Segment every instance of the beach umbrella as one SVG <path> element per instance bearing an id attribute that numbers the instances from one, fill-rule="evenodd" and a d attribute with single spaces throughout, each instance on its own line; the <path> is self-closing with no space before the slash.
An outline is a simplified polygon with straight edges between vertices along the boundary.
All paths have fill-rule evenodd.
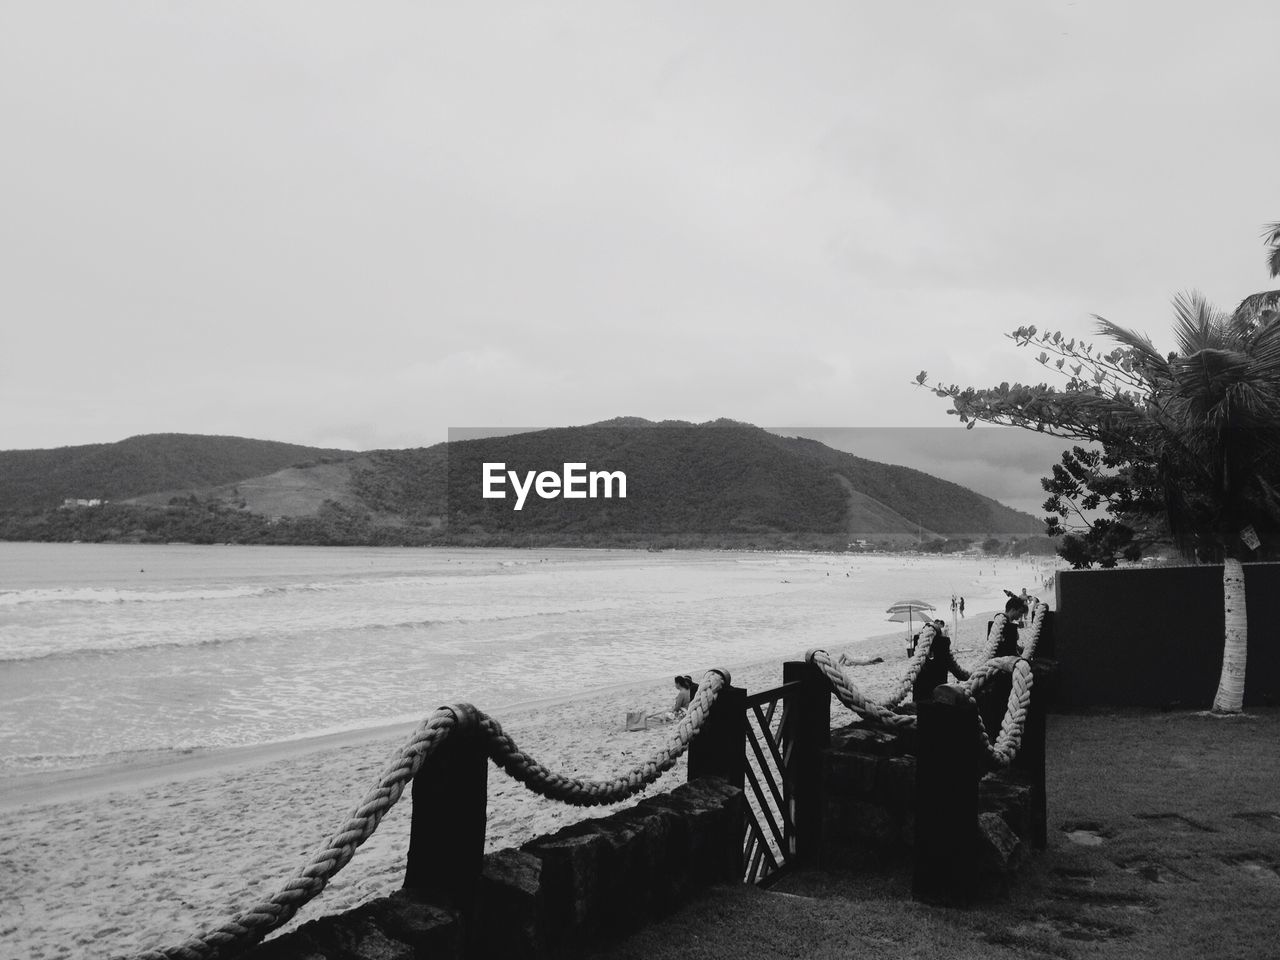
<path id="1" fill-rule="evenodd" d="M 935 610 L 934 606 L 924 601 L 916 599 L 905 599 L 894 602 L 886 611 L 889 615 L 888 620 L 898 622 L 904 622 L 908 624 L 908 634 L 911 634 L 914 617 L 918 615 L 924 620 L 932 619 L 924 615 Z"/>

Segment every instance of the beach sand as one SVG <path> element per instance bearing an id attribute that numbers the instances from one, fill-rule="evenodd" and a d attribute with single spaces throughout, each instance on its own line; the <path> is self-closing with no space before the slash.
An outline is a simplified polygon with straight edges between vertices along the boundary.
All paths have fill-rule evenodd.
<path id="1" fill-rule="evenodd" d="M 0 783 L 0 951 L 4 957 L 40 959 L 69 956 L 109 956 L 175 944 L 273 893 L 343 823 L 413 728 L 411 724 L 248 748 L 197 753 L 175 760 L 26 777 Z M 492 712 L 521 748 L 548 767 L 574 777 L 609 778 L 641 762 L 665 742 L 671 727 L 626 732 L 626 711 L 666 709 L 676 690 L 668 678 Z M 408 845 L 411 805 L 408 792 L 323 893 L 304 908 L 285 929 L 400 888 Z M 487 849 L 511 846 L 585 818 L 606 815 L 611 807 L 575 808 L 537 797 L 490 765 Z M 906 667 L 904 629 L 829 651 L 885 658 L 883 663 L 849 670 L 860 687 L 875 697 L 888 691 Z M 970 612 L 952 641 L 960 662 L 970 666 L 981 646 L 989 614 Z M 734 684 L 755 692 L 781 683 L 781 659 L 731 668 Z M 684 759 L 645 793 L 668 790 L 685 779 Z M 844 726 L 852 715 L 833 701 L 833 725 Z M 699 673 L 693 665 L 675 665 L 674 672 Z"/>

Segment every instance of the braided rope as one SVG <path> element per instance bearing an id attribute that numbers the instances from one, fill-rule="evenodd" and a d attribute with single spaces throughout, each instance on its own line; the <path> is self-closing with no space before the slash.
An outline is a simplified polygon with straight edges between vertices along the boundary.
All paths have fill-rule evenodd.
<path id="1" fill-rule="evenodd" d="M 978 716 L 978 740 L 985 753 L 997 766 L 1008 766 L 1016 757 L 1021 745 L 1034 677 L 1030 664 L 1025 658 L 1003 658 L 991 662 L 1001 664 L 1000 669 L 1005 669 L 1006 661 L 1011 672 L 1011 688 L 998 737 L 993 745 L 979 712 Z M 975 700 L 970 692 L 970 702 Z"/>
<path id="2" fill-rule="evenodd" d="M 867 721 L 889 727 L 905 727 L 915 724 L 915 716 L 894 713 L 889 707 L 867 699 L 839 665 L 822 648 L 806 652 L 806 661 L 820 669 L 828 680 L 841 703 Z M 922 635 L 921 643 L 923 647 L 925 641 Z"/>
<path id="3" fill-rule="evenodd" d="M 466 703 L 438 708 L 417 727 L 346 821 L 276 893 L 244 910 L 218 926 L 176 945 L 137 954 L 132 960 L 209 960 L 237 955 L 286 923 L 327 886 L 329 880 L 351 860 L 357 848 L 370 837 L 428 758 L 452 731 L 477 726 L 485 735 L 487 752 L 496 764 L 536 793 L 582 807 L 616 802 L 641 791 L 674 765 L 703 725 L 719 692 L 731 682 L 727 670 L 708 671 L 685 715 L 662 749 L 647 761 L 609 781 L 592 781 L 570 778 L 549 770 L 519 750 L 497 721 Z"/>
<path id="4" fill-rule="evenodd" d="M 1033 598 L 1029 624 L 1023 640 L 1023 649 L 1022 656 L 1028 659 L 1033 657 L 1041 632 L 1045 615 L 1048 609 L 1048 605 L 1037 598 Z"/>
<path id="5" fill-rule="evenodd" d="M 959 685 L 971 698 L 975 695 L 991 676 L 1012 670 L 1018 658 L 1013 656 L 991 658 L 976 666 L 970 674 L 969 679 Z"/>
<path id="6" fill-rule="evenodd" d="M 421 723 L 391 760 L 377 782 L 328 841 L 314 853 L 306 864 L 274 894 L 242 911 L 220 925 L 176 945 L 138 954 L 135 960 L 202 960 L 239 953 L 291 919 L 299 909 L 321 892 L 330 880 L 352 857 L 359 846 L 371 835 L 425 761 L 453 730 L 476 722 L 476 711 L 468 705 L 438 708 Z"/>
<path id="7" fill-rule="evenodd" d="M 650 785 L 663 773 L 672 767 L 701 728 L 719 692 L 731 682 L 727 671 L 713 670 L 707 672 L 686 712 L 661 750 L 642 763 L 609 780 L 588 780 L 567 777 L 548 769 L 521 751 L 509 735 L 504 732 L 497 720 L 482 714 L 480 720 L 490 758 L 509 775 L 536 793 L 571 805 L 588 806 L 609 804 L 625 799 Z"/>
<path id="8" fill-rule="evenodd" d="M 898 706 L 911 692 L 918 675 L 929 655 L 932 643 L 937 635 L 937 627 L 930 621 L 921 631 L 916 649 L 907 667 L 906 671 L 888 698 L 880 701 L 881 705 L 890 708 Z"/>
<path id="9" fill-rule="evenodd" d="M 1002 612 L 996 614 L 989 629 L 986 645 L 981 656 L 981 661 L 985 662 L 994 658 L 1008 620 L 1006 614 Z"/>

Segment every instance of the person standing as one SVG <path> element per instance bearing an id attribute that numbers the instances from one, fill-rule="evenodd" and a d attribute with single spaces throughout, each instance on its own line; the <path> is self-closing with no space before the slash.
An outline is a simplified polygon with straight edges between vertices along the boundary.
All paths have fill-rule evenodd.
<path id="1" fill-rule="evenodd" d="M 961 617 L 963 618 L 965 614 L 965 600 L 962 595 L 959 599 L 959 612 Z"/>

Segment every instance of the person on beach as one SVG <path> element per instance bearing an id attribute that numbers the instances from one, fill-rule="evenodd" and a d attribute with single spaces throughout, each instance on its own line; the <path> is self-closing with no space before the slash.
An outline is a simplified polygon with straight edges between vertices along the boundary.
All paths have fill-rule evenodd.
<path id="1" fill-rule="evenodd" d="M 959 613 L 962 618 L 965 614 L 965 600 L 962 595 L 959 599 Z"/>
<path id="2" fill-rule="evenodd" d="M 632 731 L 647 729 L 650 724 L 664 724 L 676 721 L 685 715 L 699 686 L 689 675 L 678 675 L 673 679 L 678 692 L 670 709 L 648 714 L 639 711 L 627 712 L 626 729 Z"/>
<path id="3" fill-rule="evenodd" d="M 684 715 L 697 691 L 698 686 L 689 675 L 679 675 L 674 678 L 677 694 L 674 702 L 669 712 L 675 719 Z"/>
<path id="4" fill-rule="evenodd" d="M 1019 641 L 1019 625 L 1028 612 L 1028 604 L 1020 597 L 1006 590 L 1009 595 L 1005 609 L 1006 621 L 1000 638 L 994 650 L 994 657 L 1017 656 L 1021 655 L 1021 645 Z"/>
<path id="5" fill-rule="evenodd" d="M 878 664 L 883 662 L 883 658 L 879 656 L 864 658 L 851 656 L 846 652 L 842 652 L 837 662 L 842 666 L 862 666 Z"/>

